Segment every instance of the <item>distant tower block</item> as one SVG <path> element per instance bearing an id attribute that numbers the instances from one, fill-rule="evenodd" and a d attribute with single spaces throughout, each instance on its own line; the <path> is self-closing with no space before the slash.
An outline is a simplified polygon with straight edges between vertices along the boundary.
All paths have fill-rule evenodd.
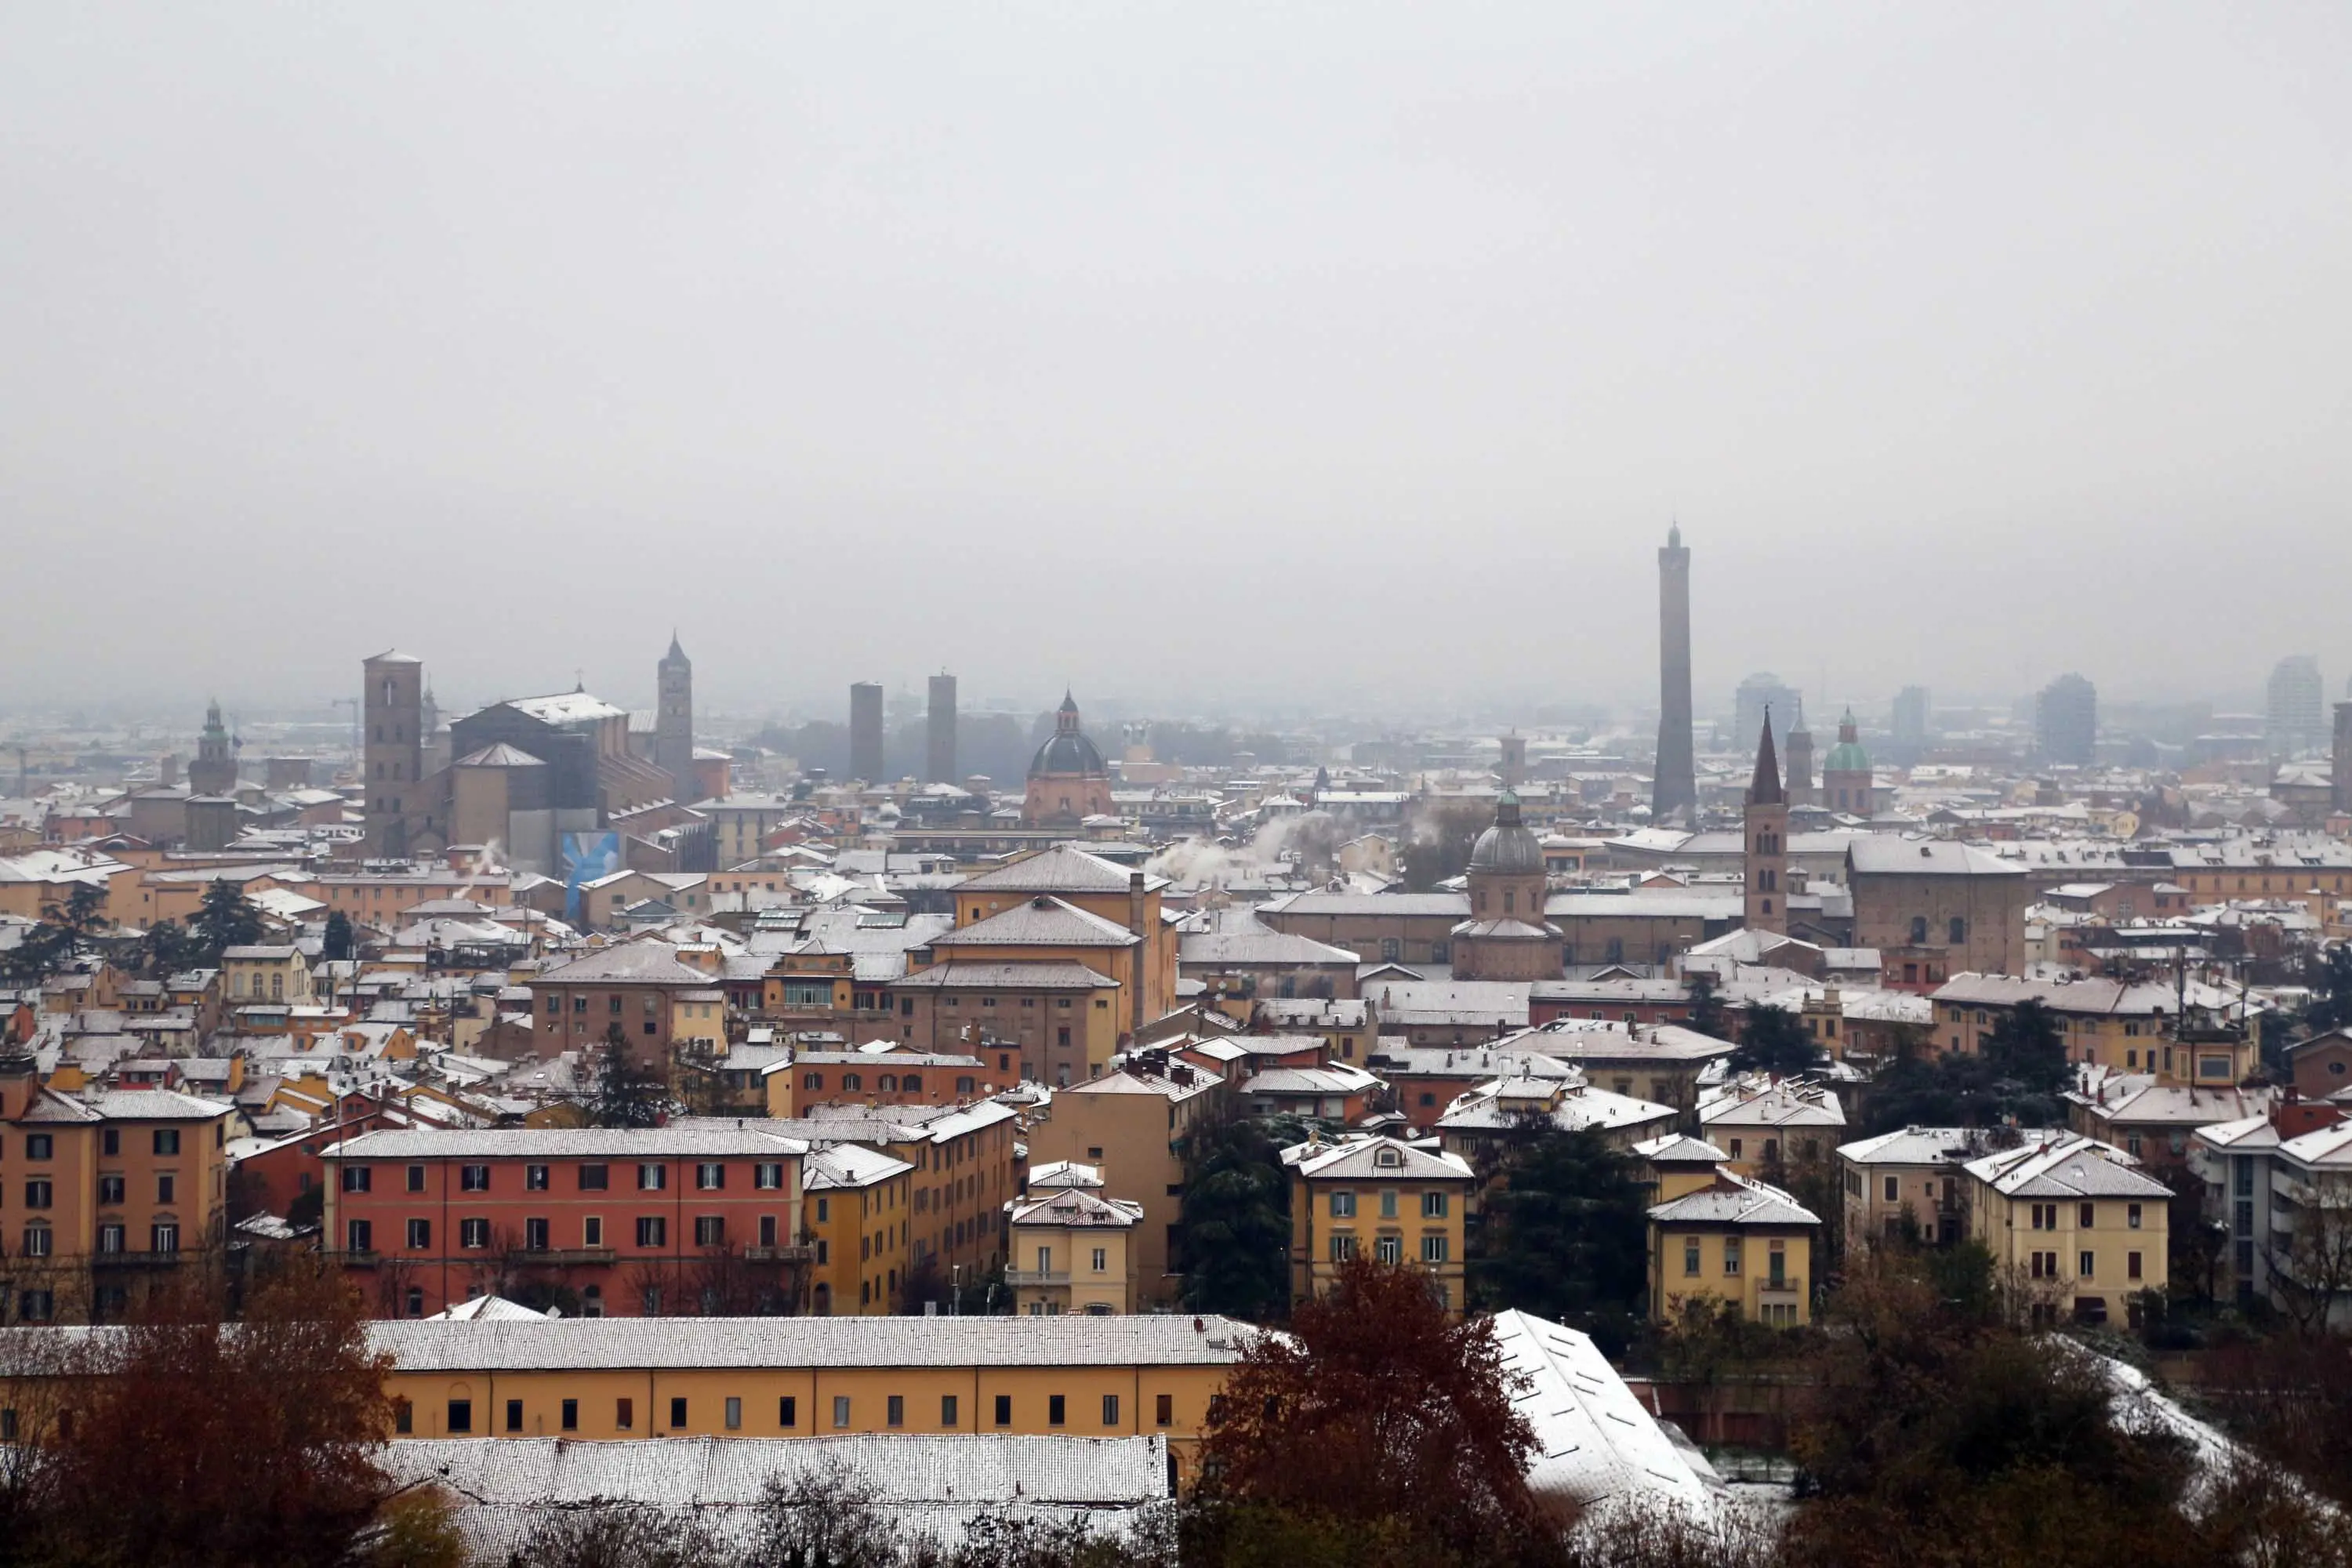
<path id="1" fill-rule="evenodd" d="M 408 818 L 422 814 L 425 804 L 420 788 L 423 759 L 423 661 L 397 651 L 387 651 L 364 661 L 362 703 L 363 819 L 366 852 L 373 856 L 402 857 L 408 851 Z"/>
<path id="2" fill-rule="evenodd" d="M 1525 738 L 1514 733 L 1500 738 L 1501 755 L 1499 767 L 1504 789 L 1515 791 L 1519 788 L 1526 777 L 1527 742 Z"/>
<path id="3" fill-rule="evenodd" d="M 853 778 L 870 784 L 884 782 L 884 689 L 879 683 L 859 682 L 850 687 L 850 771 Z"/>
<path id="4" fill-rule="evenodd" d="M 929 679 L 926 737 L 926 778 L 929 783 L 953 784 L 957 784 L 957 679 L 952 674 L 940 673 Z"/>
<path id="5" fill-rule="evenodd" d="M 1653 823 L 1693 817 L 1696 805 L 1693 734 L 1689 594 L 1690 554 L 1681 542 L 1678 525 L 1671 528 L 1667 543 L 1658 552 L 1661 614 L 1661 717 L 1654 781 Z"/>
<path id="6" fill-rule="evenodd" d="M 667 651 L 657 666 L 657 702 L 653 762 L 672 778 L 673 799 L 681 805 L 692 805 L 700 793 L 695 781 L 692 690 L 692 667 L 675 633 Z"/>
<path id="7" fill-rule="evenodd" d="M 1788 929 L 1786 900 L 1788 800 L 1779 771 L 1769 710 L 1764 715 L 1755 768 L 1745 805 L 1744 907 L 1747 928 L 1785 935 Z"/>

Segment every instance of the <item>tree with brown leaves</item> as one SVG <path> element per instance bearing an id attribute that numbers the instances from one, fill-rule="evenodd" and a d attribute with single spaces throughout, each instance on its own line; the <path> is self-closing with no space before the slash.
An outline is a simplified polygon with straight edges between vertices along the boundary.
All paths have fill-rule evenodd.
<path id="1" fill-rule="evenodd" d="M 69 1405 L 41 1439 L 39 1530 L 52 1544 L 48 1559 L 96 1563 L 327 1564 L 343 1562 L 390 1489 L 373 1456 L 391 1426 L 383 1384 L 389 1359 L 369 1350 L 362 1300 L 338 1272 L 290 1268 L 256 1290 L 240 1322 L 222 1323 L 219 1301 L 200 1289 L 158 1293 L 138 1322 L 89 1338 L 78 1351 Z"/>
<path id="2" fill-rule="evenodd" d="M 1359 1259 L 1346 1268 L 1331 1293 L 1295 1308 L 1288 1334 L 1260 1333 L 1247 1344 L 1213 1412 L 1202 1452 L 1202 1481 L 1188 1561 L 1254 1561 L 1248 1542 L 1266 1531 L 1327 1540 L 1355 1561 L 1523 1565 L 1558 1561 L 1560 1521 L 1547 1516 L 1524 1480 L 1536 1436 L 1512 1403 L 1514 1391 L 1486 1320 L 1453 1321 L 1420 1271 Z"/>

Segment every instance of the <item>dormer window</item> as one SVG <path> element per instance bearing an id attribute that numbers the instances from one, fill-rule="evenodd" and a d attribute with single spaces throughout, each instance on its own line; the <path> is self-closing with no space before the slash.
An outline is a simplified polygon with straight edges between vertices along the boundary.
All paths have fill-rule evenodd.
<path id="1" fill-rule="evenodd" d="M 1376 1154 L 1376 1165 L 1382 1168 L 1395 1168 L 1402 1165 L 1402 1156 L 1401 1152 L 1393 1148 L 1383 1148 Z"/>

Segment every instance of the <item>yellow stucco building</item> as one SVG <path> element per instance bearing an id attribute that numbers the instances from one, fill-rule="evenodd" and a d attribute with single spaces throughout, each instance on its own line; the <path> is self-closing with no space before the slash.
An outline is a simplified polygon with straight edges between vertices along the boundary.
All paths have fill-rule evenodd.
<path id="1" fill-rule="evenodd" d="M 1776 1326 L 1794 1326 L 1811 1322 L 1811 1247 L 1820 1221 L 1788 1193 L 1725 1167 L 1716 1170 L 1712 1181 L 1649 1209 L 1648 1271 L 1651 1321 L 1663 1324 L 1675 1321 L 1685 1304 L 1704 1300 L 1735 1302 L 1745 1319 Z"/>
<path id="2" fill-rule="evenodd" d="M 1144 1216 L 1141 1204 L 1104 1198 L 1077 1185 L 1034 1194 L 1014 1205 L 1010 1218 L 1010 1258 L 1005 1283 L 1015 1291 L 1014 1311 L 1032 1316 L 1120 1314 L 1136 1311 L 1139 1253 L 1133 1241 Z"/>
<path id="3" fill-rule="evenodd" d="M 1309 1142 L 1285 1149 L 1282 1158 L 1291 1173 L 1291 1278 L 1294 1301 L 1324 1294 L 1348 1262 L 1360 1257 L 1391 1265 L 1412 1265 L 1425 1270 L 1447 1309 L 1458 1316 L 1466 1300 L 1464 1280 L 1465 1218 L 1478 1179 L 1469 1162 L 1456 1154 L 1416 1147 L 1393 1138 L 1370 1135 L 1334 1144 Z"/>
<path id="4" fill-rule="evenodd" d="M 2048 1320 L 2063 1315 L 2088 1323 L 2137 1321 L 2137 1294 L 2167 1285 L 2168 1189 L 2163 1183 L 2126 1164 L 2114 1147 L 2076 1134 L 1986 1155 L 1967 1164 L 1969 1237 L 1985 1246 L 2006 1278 L 2032 1299 L 2034 1315 Z"/>

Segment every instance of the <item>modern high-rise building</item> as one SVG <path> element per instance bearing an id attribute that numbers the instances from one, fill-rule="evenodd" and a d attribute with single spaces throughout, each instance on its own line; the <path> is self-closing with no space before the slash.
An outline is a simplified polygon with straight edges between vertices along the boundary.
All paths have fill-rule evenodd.
<path id="1" fill-rule="evenodd" d="M 1906 686 L 1895 698 L 1890 726 L 1894 740 L 1906 747 L 1922 745 L 1929 737 L 1931 719 L 1930 693 L 1926 687 Z"/>
<path id="2" fill-rule="evenodd" d="M 672 642 L 657 667 L 657 701 L 653 762 L 674 780 L 673 799 L 681 805 L 692 805 L 700 795 L 694 775 L 694 736 L 692 698 L 692 667 L 674 631 Z"/>
<path id="3" fill-rule="evenodd" d="M 2097 724 L 2097 699 L 2095 686 L 2080 674 L 2069 672 L 2054 680 L 2038 693 L 2035 703 L 2035 752 L 2039 761 L 2054 764 L 2088 766 L 2094 760 Z"/>
<path id="4" fill-rule="evenodd" d="M 2268 679 L 2266 733 L 2269 753 L 2274 761 L 2308 754 L 2317 750 L 2328 735 L 2325 687 L 2315 658 L 2298 654 L 2280 660 Z"/>
<path id="5" fill-rule="evenodd" d="M 878 683 L 858 682 L 850 687 L 850 773 L 855 779 L 869 784 L 884 783 L 884 688 Z"/>
<path id="6" fill-rule="evenodd" d="M 1692 818 L 1696 807 L 1693 729 L 1690 638 L 1690 552 L 1682 544 L 1678 525 L 1670 528 L 1668 542 L 1658 552 L 1660 593 L 1661 717 L 1654 773 L 1653 822 Z"/>
<path id="7" fill-rule="evenodd" d="M 1805 728 L 1801 693 L 1769 672 L 1757 672 L 1741 682 L 1735 694 L 1734 747 L 1743 753 L 1752 753 L 1760 740 L 1765 711 L 1769 709 L 1780 731 Z"/>
<path id="8" fill-rule="evenodd" d="M 959 784 L 957 774 L 957 681 L 955 676 L 942 672 L 929 679 L 926 733 L 926 778 L 929 783 Z"/>

